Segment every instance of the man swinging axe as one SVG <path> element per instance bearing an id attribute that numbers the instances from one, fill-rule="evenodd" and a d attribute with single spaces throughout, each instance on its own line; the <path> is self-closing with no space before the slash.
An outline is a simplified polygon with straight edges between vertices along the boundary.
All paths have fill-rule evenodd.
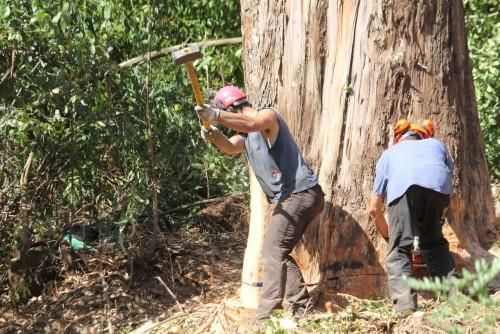
<path id="1" fill-rule="evenodd" d="M 322 210 L 324 203 L 324 195 L 316 177 L 305 161 L 287 125 L 279 112 L 271 108 L 254 108 L 247 100 L 247 95 L 237 87 L 227 85 L 217 92 L 211 105 L 198 106 L 195 109 L 201 119 L 213 123 L 217 123 L 239 133 L 229 138 L 212 125 L 208 130 L 202 127 L 202 137 L 210 142 L 225 154 L 231 155 L 245 152 L 248 160 L 269 202 L 276 204 L 271 220 L 267 225 L 263 248 L 264 279 L 261 298 L 256 314 L 257 326 L 270 317 L 272 310 L 281 307 L 283 302 L 295 317 L 305 315 L 313 306 L 298 266 L 290 254 L 302 235 L 306 227 Z"/>
<path id="2" fill-rule="evenodd" d="M 443 213 L 449 204 L 452 187 L 452 160 L 445 145 L 433 138 L 434 132 L 433 123 L 427 120 L 422 124 L 412 124 L 407 120 L 399 120 L 394 127 L 394 145 L 385 151 L 377 162 L 375 181 L 369 207 L 369 213 L 383 237 L 388 239 L 389 246 L 386 261 L 389 291 L 396 312 L 404 315 L 414 312 L 417 306 L 417 297 L 404 280 L 404 276 L 412 277 L 412 247 L 416 245 L 433 276 L 446 277 L 454 272 L 455 263 L 449 249 L 449 245 L 442 232 Z M 383 214 L 384 198 L 387 202 L 389 219 L 388 230 Z"/>
<path id="3" fill-rule="evenodd" d="M 215 145 L 221 152 L 230 155 L 246 152 L 248 160 L 269 202 L 277 204 L 266 231 L 263 250 L 264 278 L 263 289 L 256 316 L 257 323 L 261 323 L 270 317 L 272 310 L 280 307 L 285 299 L 287 308 L 296 316 L 305 315 L 313 306 L 298 265 L 290 254 L 302 235 L 306 227 L 322 210 L 324 203 L 324 195 L 316 177 L 303 158 L 298 147 L 281 115 L 272 108 L 254 108 L 247 100 L 247 95 L 237 87 L 225 86 L 217 92 L 211 105 L 203 104 L 203 100 L 193 67 L 192 61 L 202 56 L 197 45 L 190 45 L 172 54 L 175 64 L 186 64 L 197 104 L 195 110 L 203 123 L 201 134 L 203 139 Z M 229 138 L 209 123 L 218 123 L 239 133 Z"/>

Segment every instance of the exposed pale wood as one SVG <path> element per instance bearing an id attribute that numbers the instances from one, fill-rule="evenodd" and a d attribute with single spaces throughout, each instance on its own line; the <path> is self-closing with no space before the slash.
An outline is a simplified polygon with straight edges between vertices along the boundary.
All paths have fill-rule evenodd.
<path id="1" fill-rule="evenodd" d="M 240 291 L 241 302 L 243 307 L 250 308 L 257 308 L 261 290 L 262 288 L 254 284 L 258 282 L 262 282 L 262 269 L 261 256 L 263 244 L 263 238 L 265 230 L 266 213 L 268 206 L 259 184 L 252 171 L 250 169 L 250 191 L 255 195 L 251 197 L 250 206 L 250 221 L 247 246 L 244 257 L 244 264 L 242 270 L 242 283 Z"/>
<path id="2" fill-rule="evenodd" d="M 389 146 L 391 125 L 400 117 L 409 117 L 415 121 L 429 117 L 437 122 L 437 137 L 447 143 L 455 163 L 453 212 L 449 220 L 453 233 L 472 258 L 485 256 L 495 239 L 494 213 L 488 173 L 477 113 L 465 32 L 463 6 L 460 0 L 393 1 L 322 0 L 277 0 L 273 1 L 241 0 L 246 89 L 255 105 L 274 105 L 282 113 L 296 136 L 306 158 L 317 173 L 326 195 L 327 204 L 320 218 L 307 230 L 303 243 L 295 250 L 298 261 L 304 269 L 307 283 L 322 282 L 319 286 L 320 291 L 340 291 L 362 297 L 386 294 L 386 279 L 384 269 L 385 243 L 368 220 L 366 209 L 373 182 L 375 164 L 383 150 Z M 464 253 L 455 248 L 457 256 Z M 252 192 L 252 197 L 262 196 Z"/>

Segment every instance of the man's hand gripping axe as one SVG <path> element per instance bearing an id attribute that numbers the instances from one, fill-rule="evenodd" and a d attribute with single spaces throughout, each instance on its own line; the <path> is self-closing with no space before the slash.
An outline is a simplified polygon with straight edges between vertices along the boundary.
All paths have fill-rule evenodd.
<path id="1" fill-rule="evenodd" d="M 190 79 L 196 102 L 198 106 L 203 106 L 204 101 L 193 64 L 193 61 L 196 59 L 201 58 L 202 54 L 199 48 L 196 44 L 190 44 L 183 49 L 173 52 L 172 55 L 173 61 L 175 65 L 185 64 L 187 66 L 188 74 Z M 211 128 L 209 122 L 203 119 L 203 125 L 205 129 L 210 130 Z"/>

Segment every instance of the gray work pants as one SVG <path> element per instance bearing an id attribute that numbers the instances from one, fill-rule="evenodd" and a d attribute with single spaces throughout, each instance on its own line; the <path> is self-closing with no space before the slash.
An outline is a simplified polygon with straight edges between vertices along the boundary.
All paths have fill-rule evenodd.
<path id="1" fill-rule="evenodd" d="M 455 264 L 449 249 L 449 245 L 442 232 L 442 215 L 444 210 L 449 204 L 449 196 L 429 189 L 414 185 L 409 188 L 403 196 L 390 203 L 388 208 L 389 220 L 389 248 L 386 263 L 390 296 L 393 301 L 395 311 L 400 312 L 407 309 L 416 310 L 417 302 L 416 292 L 405 283 L 403 276 L 412 277 L 411 265 L 413 240 L 415 234 L 420 235 L 420 248 L 422 256 L 428 267 L 432 276 L 446 277 L 453 271 Z"/>
<path id="2" fill-rule="evenodd" d="M 306 304 L 310 299 L 302 277 L 299 267 L 290 254 L 302 235 L 306 227 L 322 210 L 324 203 L 324 195 L 320 186 L 317 185 L 307 190 L 293 194 L 276 205 L 271 219 L 267 226 L 263 249 L 263 264 L 264 268 L 263 287 L 261 298 L 255 317 L 260 320 L 268 318 L 273 309 L 280 307 L 284 298 L 292 309 Z"/>

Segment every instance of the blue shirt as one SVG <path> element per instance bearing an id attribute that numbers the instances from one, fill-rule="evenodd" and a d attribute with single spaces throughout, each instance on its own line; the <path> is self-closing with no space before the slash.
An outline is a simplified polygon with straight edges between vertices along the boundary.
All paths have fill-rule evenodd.
<path id="1" fill-rule="evenodd" d="M 431 138 L 422 140 L 403 140 L 386 150 L 377 162 L 375 182 L 373 189 L 373 194 L 378 196 L 387 195 L 387 203 L 389 204 L 403 195 L 410 186 L 415 185 L 434 190 L 441 193 L 450 195 L 452 191 L 452 176 L 453 166 L 451 157 L 445 145 L 436 139 Z"/>

